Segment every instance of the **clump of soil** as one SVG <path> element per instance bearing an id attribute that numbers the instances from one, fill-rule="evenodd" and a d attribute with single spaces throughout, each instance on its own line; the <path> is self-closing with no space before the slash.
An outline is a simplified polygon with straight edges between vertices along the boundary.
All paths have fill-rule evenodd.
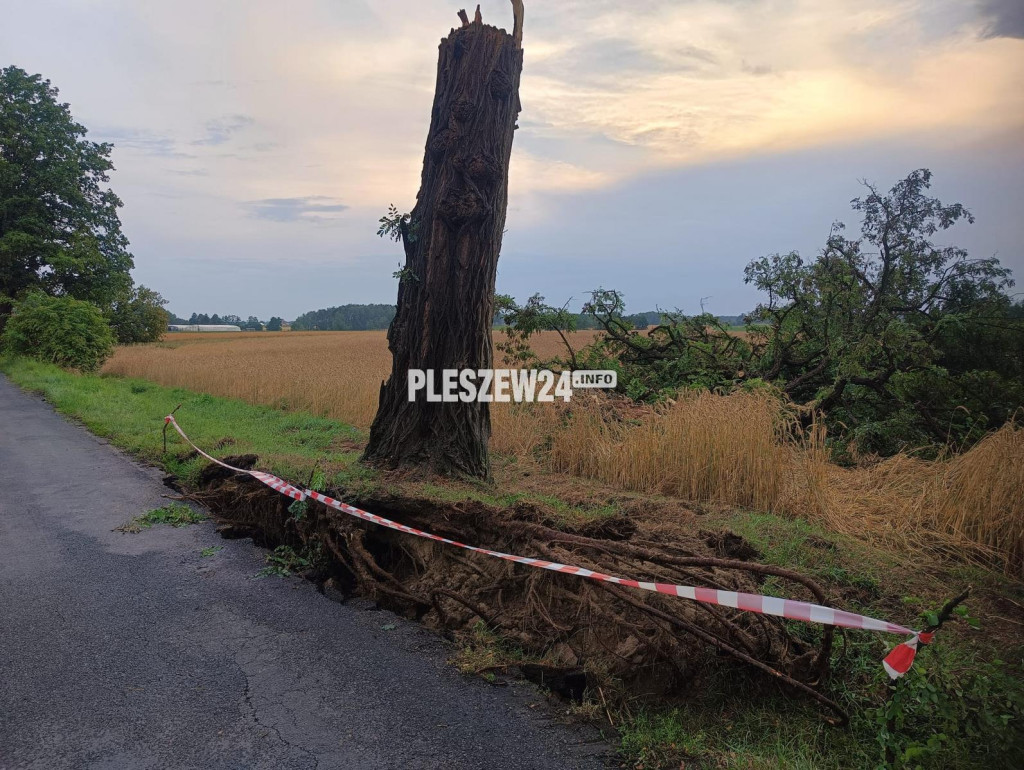
<path id="1" fill-rule="evenodd" d="M 730 531 L 712 532 L 701 531 L 700 536 L 704 538 L 707 545 L 717 555 L 724 558 L 747 560 L 761 559 L 761 553 L 741 536 Z"/>

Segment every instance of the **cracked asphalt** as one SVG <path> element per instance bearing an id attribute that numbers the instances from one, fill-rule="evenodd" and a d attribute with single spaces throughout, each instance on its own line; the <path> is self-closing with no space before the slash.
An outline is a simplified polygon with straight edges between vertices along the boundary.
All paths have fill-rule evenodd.
<path id="1" fill-rule="evenodd" d="M 0 768 L 600 768 L 610 761 L 609 749 L 592 730 L 563 725 L 550 719 L 543 697 L 526 684 L 497 687 L 461 675 L 445 662 L 452 650 L 434 634 L 363 602 L 333 603 L 300 578 L 256 578 L 266 553 L 249 542 L 220 540 L 210 522 L 179 529 L 161 525 L 130 535 L 113 529 L 143 512 L 167 504 L 158 471 L 137 464 L 0 377 Z M 215 545 L 222 549 L 207 557 L 200 552 Z"/>

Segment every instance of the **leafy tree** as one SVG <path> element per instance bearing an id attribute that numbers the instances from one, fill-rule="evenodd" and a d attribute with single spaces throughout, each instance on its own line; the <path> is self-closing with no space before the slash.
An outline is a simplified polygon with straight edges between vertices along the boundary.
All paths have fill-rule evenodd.
<path id="1" fill-rule="evenodd" d="M 13 313 L 5 327 L 2 337 L 3 347 L 16 354 L 29 356 L 64 367 L 89 372 L 96 371 L 113 351 L 115 339 L 109 324 L 95 304 L 67 297 L 52 297 L 39 292 L 31 292 L 15 305 Z"/>
<path id="2" fill-rule="evenodd" d="M 270 319 L 266 326 L 266 331 L 282 331 L 283 319 L 275 316 Z"/>
<path id="3" fill-rule="evenodd" d="M 518 306 L 512 298 L 506 295 L 497 295 L 495 304 L 506 323 L 506 339 L 497 344 L 497 348 L 504 353 L 508 359 L 524 366 L 580 368 L 577 353 L 567 335 L 577 329 L 577 317 L 564 306 L 560 308 L 547 305 L 543 296 L 535 294 L 522 306 Z M 558 334 L 567 352 L 567 358 L 550 361 L 541 361 L 533 352 L 529 345 L 529 337 L 540 331 L 553 331 Z"/>
<path id="4" fill-rule="evenodd" d="M 642 330 L 650 326 L 660 324 L 663 314 L 659 312 L 644 312 L 629 315 L 625 318 L 634 328 Z"/>
<path id="5" fill-rule="evenodd" d="M 613 290 L 598 289 L 591 293 L 591 300 L 583 307 L 605 332 L 605 338 L 599 345 L 612 359 L 606 364 L 619 371 L 619 388 L 633 398 L 652 401 L 677 389 L 697 387 L 712 388 L 732 386 L 742 381 L 750 370 L 754 351 L 744 338 L 730 333 L 728 327 L 716 317 L 707 313 L 689 317 L 679 311 L 660 313 L 660 323 L 649 329 L 638 330 L 634 321 L 647 321 L 647 313 L 638 318 L 626 316 L 624 299 L 620 293 Z"/>
<path id="6" fill-rule="evenodd" d="M 133 261 L 117 213 L 122 201 L 105 185 L 109 180 L 111 144 L 86 141 L 86 129 L 73 120 L 68 105 L 58 102 L 58 91 L 46 80 L 13 66 L 0 70 L 0 294 L 17 299 L 34 290 L 86 300 L 106 309 L 130 293 Z"/>
<path id="7" fill-rule="evenodd" d="M 758 366 L 761 377 L 781 382 L 785 391 L 799 401 L 815 404 L 836 425 L 842 424 L 861 449 L 888 454 L 913 444 L 965 440 L 978 431 L 955 414 L 964 403 L 956 394 L 979 384 L 973 355 L 952 371 L 943 366 L 945 351 L 961 347 L 964 335 L 989 334 L 988 324 L 1003 322 L 1009 302 L 1005 292 L 1013 284 L 1009 271 L 994 258 L 971 259 L 961 247 L 935 245 L 932 237 L 959 221 L 973 222 L 973 216 L 959 203 L 947 205 L 926 195 L 932 174 L 924 169 L 915 171 L 885 194 L 867 183 L 868 194 L 851 202 L 863 218 L 859 238 L 846 238 L 843 225 L 837 222 L 819 258 L 807 264 L 795 253 L 762 258 L 747 265 L 746 280 L 768 294 L 768 301 L 758 306 L 751 318 L 767 325 L 760 333 L 764 343 Z M 994 418 L 1003 422 L 1019 400 L 1019 389 L 1011 388 L 1008 401 Z M 1008 374 L 1019 370 L 1020 362 L 999 364 Z"/>
<path id="8" fill-rule="evenodd" d="M 221 324 L 236 325 L 243 329 L 261 331 L 264 327 L 256 316 L 250 316 L 244 321 L 240 316 L 233 314 L 226 314 L 222 315 L 216 314 L 209 315 L 204 313 L 194 313 L 186 320 L 177 319 L 180 323 L 191 325 L 216 325 Z"/>
<path id="9" fill-rule="evenodd" d="M 946 204 L 927 195 L 932 175 L 924 169 L 913 172 L 885 193 L 867 183 L 867 194 L 851 203 L 862 218 L 859 237 L 847 238 L 843 224 L 835 224 L 820 255 L 806 262 L 798 253 L 771 255 L 749 263 L 745 278 L 768 296 L 749 316 L 745 335 L 736 335 L 725 320 L 706 314 L 666 313 L 653 329 L 637 331 L 638 318 L 628 317 L 620 293 L 597 289 L 585 308 L 605 332 L 604 340 L 581 356 L 589 363 L 600 360 L 619 370 L 620 389 L 635 398 L 655 400 L 684 387 L 728 388 L 766 381 L 794 400 L 824 414 L 839 447 L 886 455 L 910 448 L 927 448 L 931 454 L 947 445 L 967 446 L 1012 417 L 1024 402 L 1024 308 L 1006 295 L 1014 281 L 995 258 L 972 259 L 961 247 L 936 245 L 935 236 L 960 221 L 974 221 L 962 204 Z"/>
<path id="10" fill-rule="evenodd" d="M 170 314 L 164 309 L 166 302 L 157 292 L 140 285 L 133 290 L 128 298 L 116 300 L 110 313 L 110 324 L 118 342 L 124 344 L 156 341 L 166 332 Z"/>

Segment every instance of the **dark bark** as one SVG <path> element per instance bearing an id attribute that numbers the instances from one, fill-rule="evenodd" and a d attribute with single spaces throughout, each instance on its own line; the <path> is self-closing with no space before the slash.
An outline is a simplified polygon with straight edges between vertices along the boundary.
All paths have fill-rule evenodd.
<path id="1" fill-rule="evenodd" d="M 421 467 L 441 474 L 489 475 L 488 445 L 491 429 L 487 403 L 427 403 L 422 390 L 415 402 L 408 401 L 407 378 L 408 369 L 433 369 L 438 382 L 443 369 L 491 368 L 493 359 L 491 332 L 496 271 L 506 214 L 509 160 L 520 102 L 518 94 L 523 55 L 517 36 L 475 20 L 453 31 L 440 44 L 436 87 L 419 193 L 408 224 L 401 230 L 406 259 L 398 291 L 397 312 L 387 334 L 394 362 L 390 378 L 383 385 L 364 460 L 388 467 Z M 516 12 L 516 32 L 521 28 L 521 3 L 512 2 Z"/>

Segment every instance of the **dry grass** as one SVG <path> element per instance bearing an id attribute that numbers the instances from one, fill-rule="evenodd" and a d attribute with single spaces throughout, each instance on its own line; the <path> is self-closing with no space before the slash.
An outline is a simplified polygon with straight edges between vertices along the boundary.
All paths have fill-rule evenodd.
<path id="1" fill-rule="evenodd" d="M 1009 570 L 1018 574 L 1024 573 L 1024 428 L 1010 424 L 993 433 L 969 451 L 943 464 L 943 471 L 931 480 L 920 499 L 919 518 L 940 530 L 989 548 L 1006 557 Z"/>
<path id="2" fill-rule="evenodd" d="M 807 436 L 796 428 L 796 411 L 768 393 L 737 393 L 726 396 L 700 392 L 656 410 L 590 396 L 570 404 L 497 404 L 492 411 L 494 451 L 546 465 L 557 472 L 594 479 L 626 489 L 773 512 L 820 521 L 827 527 L 908 552 L 942 551 L 1002 562 L 1011 573 L 1024 574 L 1024 427 L 1008 425 L 962 455 L 934 463 L 901 455 L 857 468 L 840 468 L 829 461 L 820 427 Z M 103 371 L 164 384 L 327 416 L 366 428 L 375 413 L 379 387 L 391 368 L 384 332 L 179 334 L 153 345 L 120 348 Z M 561 354 L 561 342 L 554 333 L 542 335 L 533 346 L 542 357 Z M 572 343 L 579 348 L 593 339 L 595 332 L 577 332 Z"/>

